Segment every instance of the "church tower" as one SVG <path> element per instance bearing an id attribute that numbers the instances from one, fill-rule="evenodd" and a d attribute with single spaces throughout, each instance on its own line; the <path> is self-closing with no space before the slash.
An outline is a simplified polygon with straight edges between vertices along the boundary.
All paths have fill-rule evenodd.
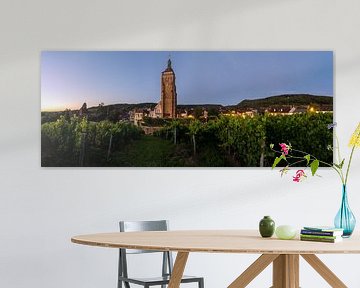
<path id="1" fill-rule="evenodd" d="M 177 101 L 177 97 L 175 81 L 175 74 L 171 66 L 171 61 L 169 58 L 167 68 L 162 72 L 161 77 L 161 117 L 164 118 L 175 118 L 177 117 L 176 112 Z"/>

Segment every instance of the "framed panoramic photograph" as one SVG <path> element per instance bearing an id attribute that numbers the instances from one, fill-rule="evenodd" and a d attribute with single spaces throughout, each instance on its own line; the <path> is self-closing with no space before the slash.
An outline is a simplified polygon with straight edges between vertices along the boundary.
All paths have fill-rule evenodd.
<path id="1" fill-rule="evenodd" d="M 276 155 L 273 149 L 280 150 L 279 144 L 286 143 L 303 151 L 311 151 L 315 157 L 331 163 L 334 155 L 330 148 L 333 142 L 333 132 L 329 128 L 333 122 L 333 52 L 329 51 L 43 51 L 41 57 L 41 167 L 271 167 Z M 300 160 L 299 166 L 305 166 Z"/>

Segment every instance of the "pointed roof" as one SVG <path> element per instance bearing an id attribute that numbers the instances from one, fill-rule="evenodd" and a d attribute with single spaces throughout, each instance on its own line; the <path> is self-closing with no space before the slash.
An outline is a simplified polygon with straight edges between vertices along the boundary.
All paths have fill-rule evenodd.
<path id="1" fill-rule="evenodd" d="M 170 58 L 168 59 L 167 68 L 162 72 L 174 72 L 172 68 L 172 63 Z"/>

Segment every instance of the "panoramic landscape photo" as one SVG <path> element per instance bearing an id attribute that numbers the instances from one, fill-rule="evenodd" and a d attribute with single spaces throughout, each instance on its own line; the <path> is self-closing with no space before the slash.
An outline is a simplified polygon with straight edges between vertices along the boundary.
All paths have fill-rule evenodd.
<path id="1" fill-rule="evenodd" d="M 277 154 L 272 149 L 281 150 L 280 144 L 285 143 L 303 151 L 307 151 L 322 161 L 332 162 L 333 131 L 329 128 L 333 122 L 333 53 L 329 51 L 43 51 L 41 57 L 41 167 L 271 167 Z M 306 166 L 300 162 L 297 166 Z"/>

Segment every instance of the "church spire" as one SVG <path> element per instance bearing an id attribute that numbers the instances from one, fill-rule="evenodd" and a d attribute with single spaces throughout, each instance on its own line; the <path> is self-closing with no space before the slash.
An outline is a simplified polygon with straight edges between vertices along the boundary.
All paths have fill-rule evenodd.
<path id="1" fill-rule="evenodd" d="M 172 63 L 170 54 L 169 53 L 167 64 L 167 68 L 162 72 L 174 72 L 172 67 Z"/>
<path id="2" fill-rule="evenodd" d="M 168 61 L 168 66 L 167 67 L 168 69 L 172 69 L 171 65 L 172 63 L 171 62 L 170 55 Z"/>
<path id="3" fill-rule="evenodd" d="M 161 98 L 160 102 L 161 108 L 161 118 L 177 118 L 177 113 L 176 109 L 177 105 L 177 97 L 175 81 L 175 73 L 172 68 L 172 64 L 171 59 L 169 54 L 167 68 L 162 72 L 161 79 Z"/>

